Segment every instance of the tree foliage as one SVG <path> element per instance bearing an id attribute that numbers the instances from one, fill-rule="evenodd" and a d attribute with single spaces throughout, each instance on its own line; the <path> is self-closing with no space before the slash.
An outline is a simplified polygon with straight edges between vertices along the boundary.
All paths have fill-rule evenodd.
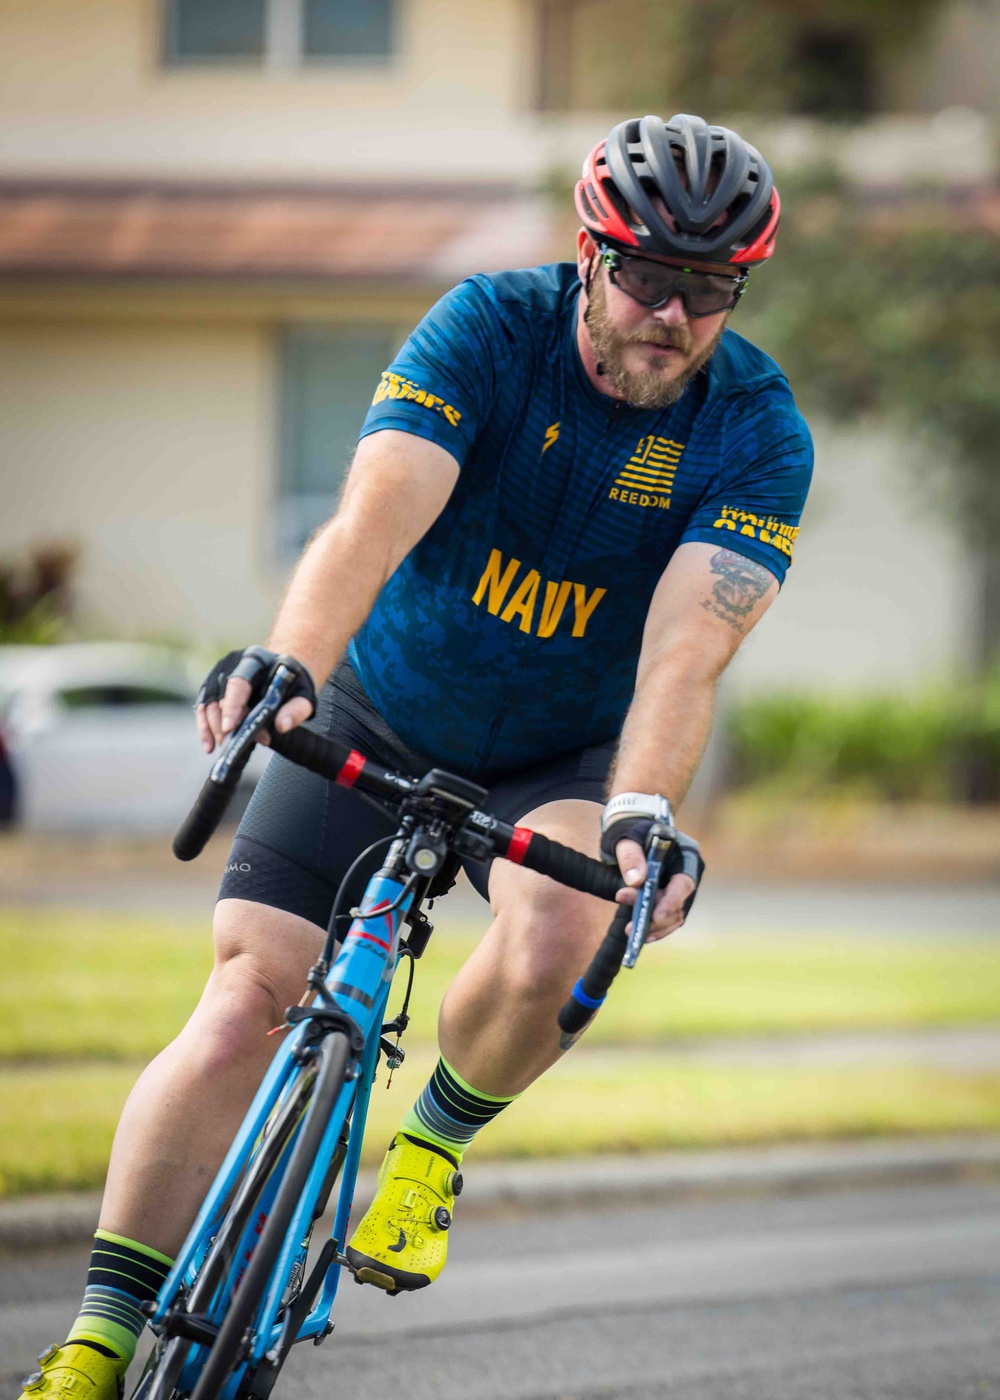
<path id="1" fill-rule="evenodd" d="M 901 195 L 881 203 L 826 176 L 814 175 L 810 181 L 785 186 L 785 209 L 774 264 L 755 273 L 735 325 L 790 370 L 797 395 L 804 406 L 842 422 L 870 413 L 889 419 L 911 436 L 922 435 L 931 450 L 920 454 L 921 468 L 930 474 L 937 497 L 974 547 L 985 549 L 1000 536 L 1000 493 L 997 468 L 1000 451 L 1000 238 L 980 223 L 973 205 Z"/>
<path id="2" fill-rule="evenodd" d="M 872 100 L 878 105 L 880 78 L 887 64 L 919 41 L 930 18 L 943 7 L 940 0 L 818 0 L 807 8 L 796 0 L 769 0 L 753 6 L 742 0 L 684 0 L 666 5 L 662 0 L 584 0 L 576 6 L 573 37 L 579 75 L 576 105 L 620 110 L 695 111 L 720 121 L 726 113 L 778 114 L 793 111 L 825 111 L 834 116 L 851 116 L 844 80 L 850 76 L 837 71 L 838 40 L 849 41 L 872 71 L 866 76 Z M 803 40 L 819 39 L 819 51 Z"/>

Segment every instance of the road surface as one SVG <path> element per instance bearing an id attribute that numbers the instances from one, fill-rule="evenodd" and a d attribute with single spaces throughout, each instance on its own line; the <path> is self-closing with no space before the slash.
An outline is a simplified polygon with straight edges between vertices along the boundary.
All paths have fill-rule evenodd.
<path id="1" fill-rule="evenodd" d="M 622 1209 L 468 1220 L 458 1220 L 448 1270 L 430 1291 L 394 1300 L 348 1283 L 337 1306 L 337 1331 L 320 1351 L 306 1346 L 295 1352 L 276 1394 L 311 1400 L 379 1394 L 417 1400 L 810 1400 L 1000 1400 L 1000 1182 L 987 1181 Z M 85 1255 L 77 1252 L 0 1259 L 0 1400 L 16 1394 L 14 1382 L 43 1344 L 62 1333 L 77 1301 Z"/>

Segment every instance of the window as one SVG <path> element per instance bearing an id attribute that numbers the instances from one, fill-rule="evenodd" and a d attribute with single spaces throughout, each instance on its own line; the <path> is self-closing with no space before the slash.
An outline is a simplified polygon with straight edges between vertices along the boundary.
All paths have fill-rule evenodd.
<path id="1" fill-rule="evenodd" d="M 297 555 L 313 530 L 331 515 L 356 444 L 357 436 L 383 370 L 390 361 L 397 341 L 387 327 L 309 325 L 288 328 L 281 344 L 279 493 L 277 520 L 277 550 L 283 562 Z"/>
<path id="2" fill-rule="evenodd" d="M 341 61 L 384 61 L 394 52 L 394 13 L 397 0 L 166 0 L 166 63 L 176 66 L 238 63 L 278 69 Z"/>
<path id="3" fill-rule="evenodd" d="M 329 0 L 304 0 L 303 53 L 309 58 L 325 58 L 339 56 L 358 58 L 386 57 L 391 52 L 391 0 Z"/>
<path id="4" fill-rule="evenodd" d="M 175 61 L 242 59 L 263 60 L 266 28 L 266 0 L 176 0 L 171 7 L 170 54 Z"/>

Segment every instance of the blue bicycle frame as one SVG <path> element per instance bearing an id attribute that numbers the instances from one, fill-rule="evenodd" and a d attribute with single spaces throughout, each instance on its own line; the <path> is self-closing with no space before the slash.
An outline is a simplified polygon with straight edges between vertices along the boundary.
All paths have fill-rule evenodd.
<path id="1" fill-rule="evenodd" d="M 432 768 L 419 780 L 389 771 L 342 744 L 302 729 L 280 736 L 270 731 L 274 750 L 334 782 L 352 787 L 400 812 L 400 823 L 381 870 L 371 879 L 332 967 L 333 922 L 322 957 L 309 975 L 316 1003 L 288 1014 L 296 1026 L 280 1046 L 148 1318 L 170 1349 L 140 1383 L 139 1396 L 160 1380 L 186 1396 L 199 1387 L 222 1382 L 211 1400 L 235 1400 L 245 1381 L 258 1375 L 268 1387 L 293 1342 L 326 1337 L 341 1271 L 367 1113 L 391 982 L 404 946 L 416 957 L 427 937 L 413 915 L 412 948 L 401 944 L 401 926 L 452 858 L 505 858 L 588 893 L 614 900 L 620 881 L 607 867 L 534 832 L 509 825 L 478 807 L 488 793 L 470 780 Z M 183 860 L 194 859 L 218 824 L 259 731 L 271 723 L 295 677 L 295 667 L 278 658 L 265 695 L 228 742 L 174 841 L 173 851 Z M 342 1177 L 333 1228 L 304 1291 L 300 1288 L 319 1200 L 325 1198 L 341 1156 Z M 602 972 L 602 997 L 622 960 L 616 943 L 624 927 L 622 907 L 591 966 L 612 961 Z M 264 1255 L 253 1251 L 287 1179 Z M 314 1072 L 323 1094 L 306 1109 L 303 1076 Z M 295 1156 L 294 1179 L 287 1169 L 300 1141 L 316 1153 L 310 1164 Z M 234 1295 L 253 1258 L 253 1294 Z M 347 1038 L 346 1055 L 331 1060 L 336 1037 Z M 580 1008 L 571 1000 L 560 1013 L 560 1026 L 567 1011 L 575 1017 Z M 331 1109 L 332 1074 L 343 1075 Z M 320 1041 L 328 1048 L 313 1064 L 312 1048 Z M 214 1359 L 210 1351 L 216 1337 L 224 1338 Z M 269 1146 L 268 1124 L 280 1133 Z M 197 1307 L 187 1308 L 193 1291 Z"/>
<path id="2" fill-rule="evenodd" d="M 274 1348 L 284 1349 L 289 1340 L 278 1315 L 290 1286 L 304 1271 L 313 1213 L 346 1123 L 353 1111 L 331 1237 L 337 1248 L 315 1304 L 297 1330 L 294 1342 L 314 1338 L 318 1344 L 332 1329 L 329 1323 L 343 1264 L 342 1251 L 352 1205 L 370 1093 L 377 1064 L 380 1035 L 393 976 L 400 956 L 400 929 L 414 899 L 413 888 L 382 872 L 370 879 L 361 907 L 325 980 L 325 1005 L 342 1013 L 356 1028 L 365 1050 L 352 1059 L 254 1322 L 251 1348 L 220 1393 L 220 1400 L 233 1400 L 247 1368 L 255 1369 Z M 309 1013 L 281 1044 L 157 1299 L 149 1321 L 154 1330 L 164 1323 L 183 1290 L 190 1290 L 206 1258 L 234 1189 L 259 1147 L 264 1127 L 305 1069 L 296 1055 L 309 1033 Z M 273 1202 L 301 1125 L 301 1121 L 279 1158 L 237 1249 L 236 1260 L 248 1261 Z M 193 1342 L 177 1387 L 183 1392 L 193 1389 L 208 1353 L 204 1346 Z M 243 1272 L 231 1269 L 221 1282 L 207 1319 L 219 1323 Z"/>

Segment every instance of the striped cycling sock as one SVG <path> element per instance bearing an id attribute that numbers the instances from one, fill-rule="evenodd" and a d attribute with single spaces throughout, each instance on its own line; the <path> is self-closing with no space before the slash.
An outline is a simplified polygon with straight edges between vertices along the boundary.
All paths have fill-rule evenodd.
<path id="1" fill-rule="evenodd" d="M 146 1319 L 140 1308 L 141 1303 L 155 1298 L 174 1262 L 166 1256 L 142 1244 L 99 1229 L 96 1233 L 82 1308 L 69 1334 L 68 1341 L 89 1344 L 126 1362 L 131 1362 Z"/>
<path id="2" fill-rule="evenodd" d="M 401 1131 L 407 1135 L 426 1139 L 442 1147 L 460 1160 L 475 1134 L 518 1096 L 501 1097 L 483 1093 L 470 1085 L 442 1057 L 427 1085 L 401 1125 Z"/>

